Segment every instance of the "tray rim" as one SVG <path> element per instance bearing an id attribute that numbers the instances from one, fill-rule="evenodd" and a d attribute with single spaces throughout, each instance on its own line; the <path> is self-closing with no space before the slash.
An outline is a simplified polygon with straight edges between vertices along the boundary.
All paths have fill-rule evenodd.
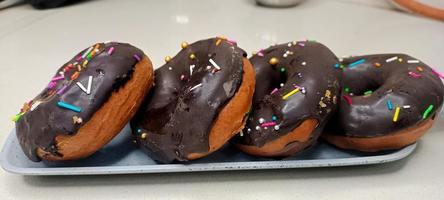
<path id="1" fill-rule="evenodd" d="M 391 162 L 403 159 L 413 153 L 418 143 L 410 145 L 391 154 L 372 156 L 366 156 L 355 158 L 316 159 L 306 160 L 287 160 L 265 161 L 222 162 L 183 164 L 168 164 L 146 165 L 111 166 L 87 167 L 55 167 L 43 168 L 21 167 L 15 166 L 8 161 L 6 153 L 12 144 L 14 133 L 13 129 L 5 141 L 2 149 L 0 153 L 0 165 L 5 171 L 13 174 L 38 176 L 71 175 L 96 175 L 119 174 L 164 173 L 190 172 L 205 171 L 225 171 L 278 169 L 301 168 L 315 168 L 332 167 L 353 166 L 379 164 Z"/>

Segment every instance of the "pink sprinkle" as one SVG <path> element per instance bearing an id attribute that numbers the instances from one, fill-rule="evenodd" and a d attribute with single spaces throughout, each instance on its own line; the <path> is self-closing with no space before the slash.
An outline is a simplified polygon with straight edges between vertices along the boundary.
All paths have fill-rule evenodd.
<path id="1" fill-rule="evenodd" d="M 408 72 L 409 75 L 414 78 L 418 78 L 422 76 L 421 74 L 418 74 L 414 72 Z"/>
<path id="2" fill-rule="evenodd" d="M 114 47 L 110 47 L 110 48 L 107 53 L 109 54 L 107 55 L 112 55 L 113 51 L 114 51 Z"/>
<path id="3" fill-rule="evenodd" d="M 349 105 L 352 105 L 352 100 L 349 96 L 343 95 L 343 97 L 347 102 Z"/>
<path id="4" fill-rule="evenodd" d="M 267 123 L 262 123 L 261 126 L 263 127 L 267 127 L 276 125 L 276 122 L 265 122 Z"/>
<path id="5" fill-rule="evenodd" d="M 142 59 L 137 55 L 136 54 L 132 56 L 138 61 L 140 61 Z"/>
<path id="6" fill-rule="evenodd" d="M 262 49 L 261 48 L 257 54 L 258 56 L 263 57 L 264 55 L 262 51 L 264 50 Z"/>
<path id="7" fill-rule="evenodd" d="M 54 77 L 52 80 L 52 81 L 56 81 L 64 79 L 64 76 L 56 76 L 58 77 Z"/>
<path id="8" fill-rule="evenodd" d="M 434 69 L 432 69 L 433 74 L 434 73 L 442 79 L 444 79 L 444 74 L 443 74 L 439 72 Z"/>
<path id="9" fill-rule="evenodd" d="M 183 80 L 185 79 L 185 75 L 181 75 L 180 79 Z"/>
<path id="10" fill-rule="evenodd" d="M 79 55 L 76 59 L 76 61 L 80 61 L 82 58 L 81 54 L 80 57 Z"/>
<path id="11" fill-rule="evenodd" d="M 56 84 L 56 82 L 51 81 L 48 85 L 47 87 L 50 89 L 52 89 Z"/>
<path id="12" fill-rule="evenodd" d="M 306 46 L 305 45 L 304 43 L 299 42 L 298 45 L 302 47 Z"/>
<path id="13" fill-rule="evenodd" d="M 64 92 L 67 87 L 67 85 L 64 85 L 62 88 L 61 87 L 57 93 L 57 94 L 61 95 L 60 94 L 64 93 Z"/>
<path id="14" fill-rule="evenodd" d="M 273 88 L 275 89 L 270 93 L 271 95 L 277 92 L 279 90 L 277 88 Z"/>

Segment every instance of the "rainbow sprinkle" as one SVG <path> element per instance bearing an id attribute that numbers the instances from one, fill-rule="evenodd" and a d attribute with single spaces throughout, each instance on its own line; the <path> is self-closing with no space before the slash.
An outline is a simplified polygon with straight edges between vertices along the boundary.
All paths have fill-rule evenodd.
<path id="1" fill-rule="evenodd" d="M 439 72 L 434 69 L 432 69 L 433 74 L 434 73 L 442 79 L 444 79 L 444 74 L 443 74 Z"/>
<path id="2" fill-rule="evenodd" d="M 357 66 L 365 62 L 365 59 L 361 59 L 359 60 L 358 60 L 354 62 L 349 64 L 348 67 L 351 67 L 349 68 Z"/>
<path id="3" fill-rule="evenodd" d="M 71 110 L 78 113 L 81 112 L 81 108 L 67 103 L 62 101 L 60 101 L 56 104 L 60 107 Z"/>
<path id="4" fill-rule="evenodd" d="M 209 59 L 209 61 L 217 70 L 221 70 L 221 69 L 217 63 L 212 59 Z"/>
<path id="5" fill-rule="evenodd" d="M 109 54 L 107 55 L 112 55 L 113 51 L 114 51 L 114 47 L 110 47 L 107 53 Z"/>
<path id="6" fill-rule="evenodd" d="M 263 127 L 267 127 L 276 125 L 276 122 L 265 122 L 267 123 L 262 123 L 261 126 Z"/>
<path id="7" fill-rule="evenodd" d="M 200 83 L 196 85 L 191 88 L 190 91 L 191 91 L 197 88 L 202 86 L 202 83 Z"/>
<path id="8" fill-rule="evenodd" d="M 395 112 L 393 118 L 393 122 L 397 122 L 398 120 L 399 115 L 400 111 L 400 107 L 396 107 Z"/>
<path id="9" fill-rule="evenodd" d="M 429 115 L 433 109 L 435 107 L 433 105 L 429 105 L 428 107 L 424 112 L 422 116 L 422 119 L 426 119 Z"/>
<path id="10" fill-rule="evenodd" d="M 12 121 L 16 122 L 26 113 L 20 113 L 18 114 L 17 114 L 12 117 L 11 118 Z"/>
<path id="11" fill-rule="evenodd" d="M 370 95 L 374 92 L 370 90 L 368 91 L 367 91 L 363 94 L 366 95 Z"/>
<path id="12" fill-rule="evenodd" d="M 136 54 L 132 56 L 139 62 L 141 61 L 141 58 L 137 55 Z"/>
<path id="13" fill-rule="evenodd" d="M 282 97 L 283 100 L 285 100 L 289 97 L 297 93 L 297 92 L 301 89 L 297 88 L 293 90 Z"/>
<path id="14" fill-rule="evenodd" d="M 67 85 L 64 85 L 63 87 L 58 90 L 57 94 L 59 94 L 59 95 L 64 93 L 64 92 L 67 87 Z"/>
<path id="15" fill-rule="evenodd" d="M 80 57 L 84 59 L 91 51 L 92 51 L 93 47 L 92 45 L 89 49 L 88 47 L 88 50 L 84 52 L 84 54 Z"/>
<path id="16" fill-rule="evenodd" d="M 419 78 L 423 76 L 420 74 L 418 74 L 414 72 L 408 72 L 408 75 L 414 78 Z"/>
<path id="17" fill-rule="evenodd" d="M 419 60 L 407 60 L 407 63 L 411 64 L 414 63 L 419 63 Z"/>
<path id="18" fill-rule="evenodd" d="M 343 97 L 349 105 L 352 105 L 352 100 L 349 96 L 345 95 L 343 95 Z"/>
<path id="19" fill-rule="evenodd" d="M 277 92 L 279 90 L 276 88 L 274 88 L 272 92 L 269 94 L 273 94 Z"/>
<path id="20" fill-rule="evenodd" d="M 392 110 L 393 109 L 393 105 L 390 99 L 387 101 L 387 104 L 388 110 Z"/>
<path id="21" fill-rule="evenodd" d="M 64 79 L 64 76 L 56 76 L 58 77 L 54 77 L 52 80 L 52 81 L 56 81 Z"/>
<path id="22" fill-rule="evenodd" d="M 387 63 L 397 60 L 398 58 L 399 57 L 395 56 L 387 59 L 386 60 Z"/>

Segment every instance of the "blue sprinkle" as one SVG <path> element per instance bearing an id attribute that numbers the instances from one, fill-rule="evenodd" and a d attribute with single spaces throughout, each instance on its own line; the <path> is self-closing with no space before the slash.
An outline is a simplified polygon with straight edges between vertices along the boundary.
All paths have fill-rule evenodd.
<path id="1" fill-rule="evenodd" d="M 276 121 L 277 119 L 277 117 L 273 115 L 272 117 L 272 121 Z"/>
<path id="2" fill-rule="evenodd" d="M 340 64 L 338 63 L 334 65 L 335 68 L 339 68 L 340 66 Z"/>
<path id="3" fill-rule="evenodd" d="M 365 62 L 365 59 L 361 59 L 359 60 L 354 62 L 348 65 L 348 67 L 354 67 L 361 64 Z"/>
<path id="4" fill-rule="evenodd" d="M 78 113 L 81 112 L 81 108 L 70 104 L 66 103 L 62 101 L 60 101 L 56 104 L 60 107 L 68 109 Z"/>
<path id="5" fill-rule="evenodd" d="M 141 133 L 142 129 L 141 130 L 140 128 L 136 130 L 138 131 L 136 132 Z"/>
<path id="6" fill-rule="evenodd" d="M 393 106 L 391 101 L 390 98 L 387 102 L 387 106 L 389 110 L 393 110 Z"/>

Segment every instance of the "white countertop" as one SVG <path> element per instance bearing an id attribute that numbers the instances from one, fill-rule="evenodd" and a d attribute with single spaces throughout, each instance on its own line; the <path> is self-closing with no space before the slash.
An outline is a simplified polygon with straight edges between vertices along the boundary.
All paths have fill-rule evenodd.
<path id="1" fill-rule="evenodd" d="M 45 85 L 56 69 L 77 52 L 95 42 L 110 40 L 130 42 L 144 50 L 152 59 L 155 66 L 161 66 L 165 55 L 173 55 L 180 49 L 180 42 L 185 40 L 191 42 L 211 36 L 224 35 L 237 40 L 240 46 L 249 52 L 273 44 L 292 40 L 315 39 L 327 45 L 338 55 L 401 52 L 410 54 L 444 72 L 444 23 L 391 10 L 385 1 L 346 0 L 325 1 L 319 0 L 308 0 L 299 6 L 287 9 L 274 9 L 255 6 L 254 0 L 235 0 L 221 1 L 215 0 L 199 1 L 175 0 L 151 1 L 94 0 L 59 9 L 40 11 L 24 5 L 0 11 L 0 141 L 2 145 L 13 126 L 10 117 L 18 111 L 23 102 L 35 96 Z M 167 174 L 56 177 L 28 177 L 10 174 L 0 169 L 0 199 L 168 199 L 312 199 L 444 199 L 444 158 L 442 154 L 444 150 L 444 124 L 441 120 L 419 143 L 417 150 L 408 158 L 394 163 L 372 166 L 308 169 Z"/>

